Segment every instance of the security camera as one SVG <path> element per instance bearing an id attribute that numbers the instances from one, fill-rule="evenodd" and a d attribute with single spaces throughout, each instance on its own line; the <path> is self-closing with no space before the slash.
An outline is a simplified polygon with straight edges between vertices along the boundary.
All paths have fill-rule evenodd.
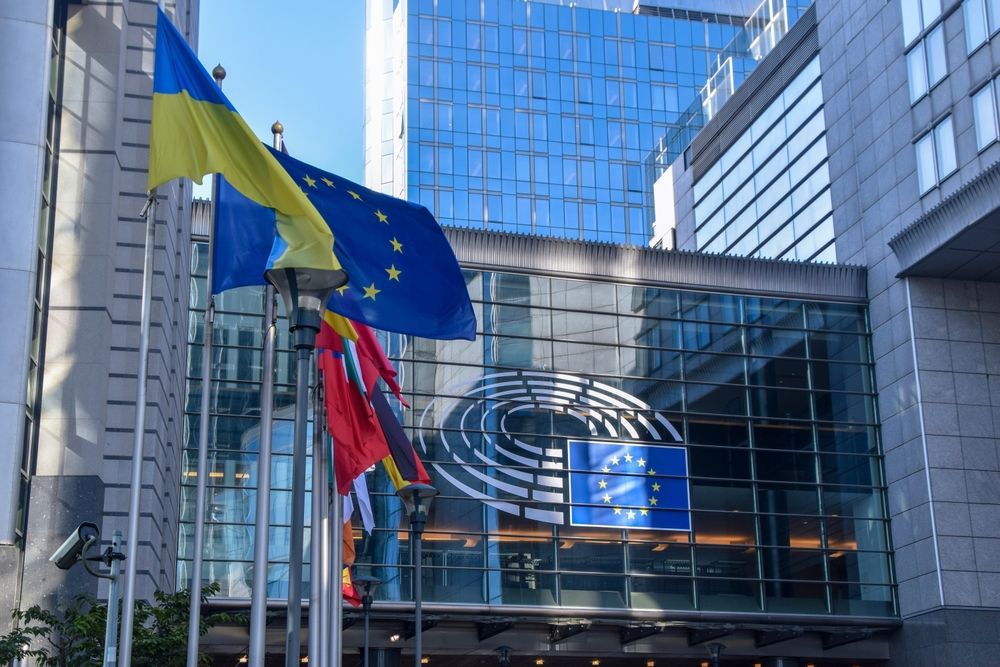
<path id="1" fill-rule="evenodd" d="M 85 550 L 98 541 L 99 537 L 99 530 L 96 524 L 89 522 L 82 522 L 53 554 L 49 560 L 61 569 L 66 570 L 71 568 L 77 561 L 83 557 Z"/>

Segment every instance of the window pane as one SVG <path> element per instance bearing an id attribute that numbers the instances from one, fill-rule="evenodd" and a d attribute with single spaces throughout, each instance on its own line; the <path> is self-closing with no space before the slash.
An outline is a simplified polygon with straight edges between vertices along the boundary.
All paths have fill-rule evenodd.
<path id="1" fill-rule="evenodd" d="M 997 129 L 994 105 L 993 85 L 988 85 L 975 95 L 973 99 L 977 144 L 978 149 L 982 149 L 997 138 Z"/>
<path id="2" fill-rule="evenodd" d="M 957 164 L 954 141 L 954 136 L 951 117 L 949 116 L 935 127 L 934 131 L 937 157 L 938 161 L 938 168 L 939 180 L 942 180 L 957 168 Z"/>
<path id="3" fill-rule="evenodd" d="M 928 91 L 926 66 L 923 43 L 920 43 L 912 50 L 907 54 L 908 74 L 911 103 L 914 102 L 924 95 Z"/>
<path id="4" fill-rule="evenodd" d="M 933 22 L 941 13 L 942 4 L 940 0 L 921 0 L 922 27 L 925 28 Z"/>
<path id="5" fill-rule="evenodd" d="M 963 4 L 967 50 L 970 53 L 986 40 L 986 23 L 983 6 L 983 0 L 966 0 Z M 995 1 L 990 4 L 998 4 Z"/>
<path id="6" fill-rule="evenodd" d="M 932 86 L 943 78 L 947 73 L 947 64 L 946 60 L 943 28 L 943 24 L 927 36 L 925 49 L 927 54 L 929 86 Z"/>
<path id="7" fill-rule="evenodd" d="M 921 194 L 925 193 L 936 184 L 934 151 L 932 135 L 929 133 L 916 143 L 917 171 L 919 189 Z"/>
<path id="8" fill-rule="evenodd" d="M 909 45 L 917 36 L 921 30 L 919 0 L 900 0 L 902 8 L 902 15 L 904 38 L 904 43 Z"/>
<path id="9" fill-rule="evenodd" d="M 991 34 L 1000 29 L 1000 0 L 987 0 L 987 9 L 989 30 Z"/>

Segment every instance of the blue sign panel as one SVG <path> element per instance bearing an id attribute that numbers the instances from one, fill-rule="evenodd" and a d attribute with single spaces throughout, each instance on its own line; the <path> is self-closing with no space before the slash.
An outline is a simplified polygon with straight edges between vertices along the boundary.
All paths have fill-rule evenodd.
<path id="1" fill-rule="evenodd" d="M 568 444 L 569 453 L 570 525 L 658 530 L 690 531 L 691 527 L 686 449 L 680 447 L 614 442 L 602 442 L 570 440 Z"/>

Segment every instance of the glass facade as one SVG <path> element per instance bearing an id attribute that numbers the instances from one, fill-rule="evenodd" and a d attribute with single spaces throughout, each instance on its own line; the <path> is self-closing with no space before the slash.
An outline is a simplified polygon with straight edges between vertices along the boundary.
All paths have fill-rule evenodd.
<path id="1" fill-rule="evenodd" d="M 652 230 L 646 207 L 652 208 L 641 159 L 678 123 L 679 113 L 689 107 L 716 66 L 716 55 L 742 28 L 746 18 L 663 8 L 653 15 L 511 0 L 415 0 L 399 4 L 395 18 L 387 0 L 379 13 L 370 10 L 368 39 L 387 45 L 391 36 L 405 38 L 406 54 L 376 53 L 368 43 L 366 166 L 367 185 L 425 204 L 446 225 L 645 245 Z"/>
<path id="2" fill-rule="evenodd" d="M 481 329 L 475 341 L 431 341 L 393 335 L 387 343 L 412 409 L 400 415 L 441 494 L 431 509 L 424 546 L 424 599 L 429 602 L 577 607 L 771 612 L 889 616 L 895 612 L 866 310 L 858 305 L 808 302 L 569 280 L 487 271 L 465 273 Z M 213 406 L 205 580 L 221 582 L 224 596 L 247 597 L 250 589 L 260 372 L 261 290 L 245 289 L 222 296 L 218 308 Z M 637 457 L 623 480 L 641 479 L 651 496 L 623 510 L 620 526 L 599 527 L 571 520 L 570 509 L 610 502 L 571 495 L 569 476 L 604 473 L 564 459 L 570 439 L 642 451 L 665 445 L 684 448 L 685 466 L 658 470 Z M 379 599 L 411 600 L 412 566 L 405 516 L 381 465 L 366 475 L 377 526 L 370 536 L 356 526 L 357 562 L 383 580 Z M 284 595 L 286 577 L 292 356 L 279 352 L 273 470 L 270 596 Z M 204 307 L 204 247 L 195 246 L 187 438 L 180 558 L 180 586 L 189 578 L 195 454 L 198 427 L 200 308 Z M 654 530 L 658 489 L 671 484 L 686 489 L 686 500 L 672 510 L 689 530 Z"/>
<path id="3" fill-rule="evenodd" d="M 208 470 L 203 582 L 218 581 L 223 597 L 249 597 L 253 578 L 252 567 L 257 481 L 257 454 L 259 442 L 264 318 L 264 287 L 243 287 L 217 295 L 212 356 L 212 385 Z M 291 503 L 292 449 L 295 366 L 286 320 L 278 319 L 271 482 L 268 597 L 287 596 L 287 568 Z M 190 581 L 193 550 L 195 492 L 200 418 L 204 313 L 207 301 L 206 277 L 207 243 L 193 243 L 192 247 L 187 388 L 185 400 L 185 439 L 182 474 L 182 496 L 178 552 L 178 588 L 185 588 Z M 306 500 L 306 520 L 310 519 L 310 500 Z M 278 300 L 279 314 L 283 316 L 283 304 Z M 308 582 L 308 564 L 303 572 Z M 308 538 L 305 552 L 308 563 Z"/>
<path id="4" fill-rule="evenodd" d="M 475 342 L 410 340 L 396 356 L 412 408 L 405 420 L 442 496 L 435 502 L 428 525 L 424 555 L 425 599 L 438 602 L 881 615 L 895 614 L 865 308 L 858 306 L 691 292 L 490 272 L 466 273 L 482 331 Z M 661 441 L 686 448 L 687 471 L 644 470 L 666 482 L 681 475 L 689 493 L 691 531 L 571 526 L 568 489 L 564 452 L 568 439 L 608 440 L 626 447 Z M 375 534 L 359 543 L 359 562 L 371 562 L 376 576 L 393 583 L 382 591 L 384 598 L 408 598 L 411 562 L 402 525 L 377 520 Z M 374 481 L 376 498 L 386 486 Z"/>
<path id="5" fill-rule="evenodd" d="M 832 208 L 819 58 L 815 57 L 786 87 L 779 97 L 764 110 L 748 129 L 693 186 L 696 248 L 700 251 L 772 258 L 836 262 Z"/>

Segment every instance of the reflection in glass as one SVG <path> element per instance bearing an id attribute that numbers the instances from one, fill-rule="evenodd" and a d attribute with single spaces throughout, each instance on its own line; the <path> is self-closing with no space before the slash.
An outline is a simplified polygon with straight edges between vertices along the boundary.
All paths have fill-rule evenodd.
<path id="1" fill-rule="evenodd" d="M 411 409 L 397 413 L 441 495 L 428 520 L 423 567 L 428 601 L 476 604 L 805 613 L 895 613 L 872 385 L 865 309 L 856 306 L 701 293 L 471 270 L 465 276 L 482 331 L 474 341 L 436 341 L 379 333 L 397 369 Z M 230 342 L 214 352 L 209 467 L 210 510 L 203 578 L 220 582 L 226 595 L 244 597 L 250 582 L 259 431 L 260 339 L 254 324 L 260 299 L 253 295 L 219 322 Z M 551 519 L 567 513 L 563 454 L 567 438 L 671 443 L 670 423 L 686 450 L 692 531 L 681 532 L 574 527 Z M 378 466 L 365 475 L 377 526 L 369 536 L 354 516 L 357 564 L 384 582 L 376 591 L 380 600 L 411 600 L 413 582 L 406 519 L 388 475 Z M 280 342 L 272 469 L 269 596 L 284 595 L 287 562 L 293 364 L 287 335 Z M 193 461 L 200 423 L 199 312 L 191 313 L 178 568 L 180 586 L 189 575 L 194 493 Z M 644 421 L 658 430 L 653 442 Z"/>

